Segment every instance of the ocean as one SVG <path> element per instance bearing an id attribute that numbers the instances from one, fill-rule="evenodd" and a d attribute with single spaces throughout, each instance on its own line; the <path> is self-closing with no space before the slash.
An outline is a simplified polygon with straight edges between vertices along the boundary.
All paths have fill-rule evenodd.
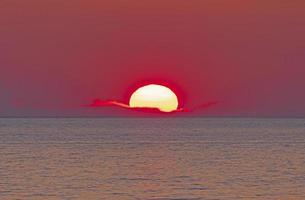
<path id="1" fill-rule="evenodd" d="M 0 123 L 0 200 L 22 199 L 26 200 L 37 199 L 47 200 L 52 199 L 153 200 L 168 200 L 265 199 L 305 199 L 305 119 L 215 118 L 1 118 Z"/>

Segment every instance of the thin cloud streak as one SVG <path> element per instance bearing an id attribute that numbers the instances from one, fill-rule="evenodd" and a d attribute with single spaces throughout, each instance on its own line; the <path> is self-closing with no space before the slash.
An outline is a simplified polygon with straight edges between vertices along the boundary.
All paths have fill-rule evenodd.
<path id="1" fill-rule="evenodd" d="M 131 107 L 127 104 L 118 101 L 112 100 L 106 100 L 94 99 L 91 104 L 85 106 L 93 108 L 110 107 L 117 107 L 135 111 L 149 112 L 166 113 L 170 114 L 171 113 L 178 113 L 185 112 L 183 113 L 195 112 L 195 111 L 204 109 L 215 105 L 219 103 L 218 101 L 211 101 L 197 106 L 190 109 L 186 108 L 179 108 L 174 111 L 170 112 L 164 112 L 157 108 L 147 108 L 135 107 Z"/>

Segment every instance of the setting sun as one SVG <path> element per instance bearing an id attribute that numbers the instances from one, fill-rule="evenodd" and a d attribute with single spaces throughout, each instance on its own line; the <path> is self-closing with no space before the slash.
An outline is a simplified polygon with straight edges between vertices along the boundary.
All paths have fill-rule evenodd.
<path id="1" fill-rule="evenodd" d="M 151 84 L 139 88 L 131 95 L 129 103 L 129 106 L 135 108 L 156 108 L 163 112 L 171 112 L 177 110 L 178 106 L 178 99 L 175 93 L 170 89 L 161 85 Z"/>

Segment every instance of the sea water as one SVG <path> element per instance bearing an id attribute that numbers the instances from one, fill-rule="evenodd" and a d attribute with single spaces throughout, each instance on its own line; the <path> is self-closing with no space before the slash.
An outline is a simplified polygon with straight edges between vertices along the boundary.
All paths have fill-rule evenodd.
<path id="1" fill-rule="evenodd" d="M 0 200 L 25 199 L 94 199 L 117 200 L 181 200 L 222 199 L 305 199 L 305 119 L 205 118 L 64 118 L 14 118 L 6 119 L 2 118 L 0 122 Z"/>

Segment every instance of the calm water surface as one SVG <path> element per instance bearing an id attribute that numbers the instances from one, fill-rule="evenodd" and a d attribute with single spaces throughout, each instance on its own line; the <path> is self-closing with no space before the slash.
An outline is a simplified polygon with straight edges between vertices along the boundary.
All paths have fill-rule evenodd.
<path id="1" fill-rule="evenodd" d="M 227 199 L 305 199 L 305 119 L 246 119 L 164 118 L 160 119 L 142 118 L 102 118 L 100 119 L 0 119 L 0 199 L 94 199 L 117 200 L 178 200 Z"/>

